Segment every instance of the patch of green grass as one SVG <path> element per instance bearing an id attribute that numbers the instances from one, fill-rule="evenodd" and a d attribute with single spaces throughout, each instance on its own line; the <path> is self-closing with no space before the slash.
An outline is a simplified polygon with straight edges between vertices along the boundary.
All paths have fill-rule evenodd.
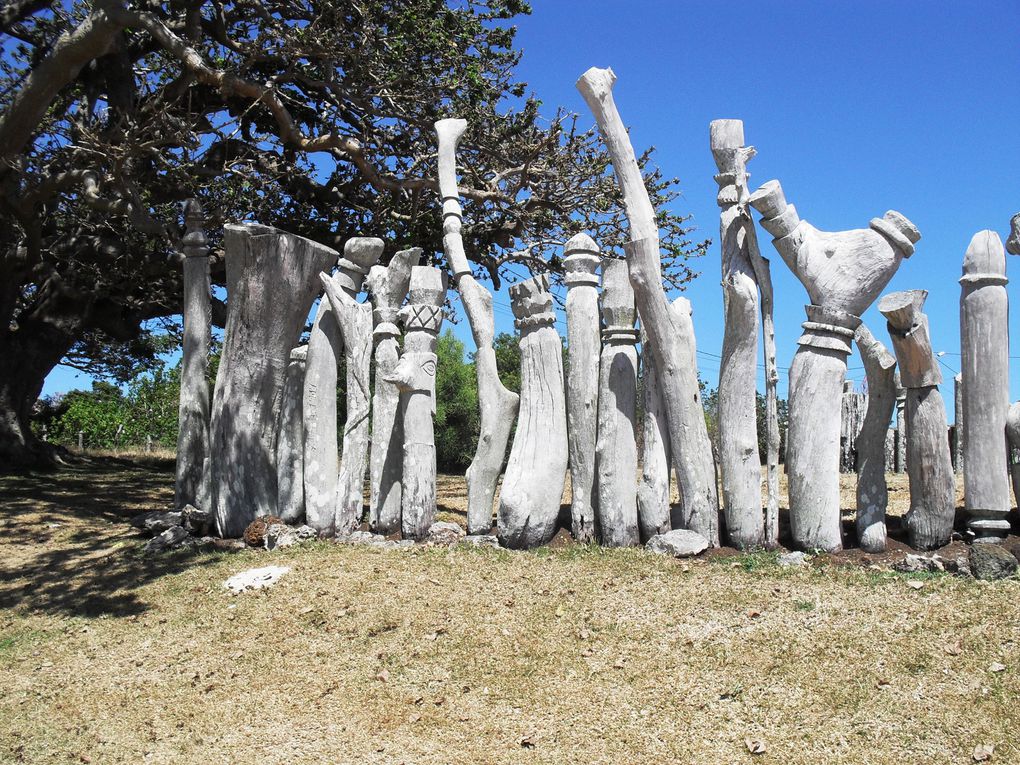
<path id="1" fill-rule="evenodd" d="M 794 605 L 795 609 L 799 611 L 803 611 L 807 612 L 815 610 L 815 604 L 813 601 L 805 600 L 794 600 Z"/>
<path id="2" fill-rule="evenodd" d="M 16 630 L 0 636 L 0 660 L 9 660 L 13 658 L 20 646 L 33 643 L 46 638 L 46 633 L 41 630 L 26 628 Z"/>

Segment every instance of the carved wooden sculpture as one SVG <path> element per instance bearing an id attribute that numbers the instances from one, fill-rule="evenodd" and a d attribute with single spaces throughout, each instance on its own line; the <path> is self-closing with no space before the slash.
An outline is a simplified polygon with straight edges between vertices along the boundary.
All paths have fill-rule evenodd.
<path id="1" fill-rule="evenodd" d="M 1017 458 L 1020 453 L 1020 402 L 1015 402 L 1008 408 L 1006 423 L 1006 433 L 1010 451 L 1010 474 L 1015 500 L 1020 504 L 1020 462 Z"/>
<path id="2" fill-rule="evenodd" d="M 840 473 L 853 473 L 857 471 L 858 449 L 857 442 L 865 414 L 867 402 L 867 395 L 861 392 L 854 391 L 852 381 L 845 381 L 841 404 L 840 455 Z"/>
<path id="3" fill-rule="evenodd" d="M 907 468 L 911 499 L 910 509 L 904 518 L 910 544 L 917 549 L 933 549 L 950 542 L 955 512 L 955 479 L 952 468 L 947 435 L 948 427 L 943 399 L 937 387 L 942 379 L 937 360 L 931 349 L 927 317 L 921 310 L 927 294 L 924 289 L 887 294 L 879 302 L 878 309 L 886 318 L 899 366 L 901 382 L 906 391 Z"/>
<path id="4" fill-rule="evenodd" d="M 1004 434 L 1009 401 L 1008 299 L 1006 294 L 1005 255 L 999 235 L 986 229 L 974 235 L 966 252 L 960 281 L 962 290 L 960 308 L 961 336 L 961 372 L 963 383 L 963 467 L 965 505 L 968 515 L 968 528 L 977 541 L 1000 540 L 1009 533 L 1010 524 L 1006 517 L 1011 507 L 1007 469 L 1007 452 Z"/>
<path id="5" fill-rule="evenodd" d="M 739 120 L 714 120 L 710 126 L 710 145 L 719 173 L 714 177 L 720 189 L 716 200 L 720 208 L 720 237 L 725 326 L 718 391 L 718 413 L 721 477 L 727 532 L 731 544 L 742 549 L 764 546 L 765 534 L 761 503 L 761 470 L 758 449 L 756 402 L 758 316 L 758 283 L 751 250 L 758 251 L 752 221 L 747 212 L 747 163 L 755 154 L 753 147 L 744 146 L 743 123 Z"/>
<path id="6" fill-rule="evenodd" d="M 206 378 L 211 330 L 210 275 L 208 249 L 203 228 L 203 211 L 197 200 L 189 199 L 184 206 L 186 232 L 182 242 L 184 251 L 183 280 L 184 303 L 183 310 L 184 335 L 181 368 L 175 492 L 175 506 L 182 509 L 186 504 L 198 505 L 203 477 L 203 462 L 208 455 L 209 435 L 209 393 Z"/>
<path id="7" fill-rule="evenodd" d="M 400 388 L 404 439 L 403 447 L 401 532 L 405 539 L 424 539 L 434 520 L 436 509 L 436 452 L 433 423 L 435 408 L 435 382 L 437 367 L 436 340 L 443 318 L 443 304 L 446 298 L 447 277 L 445 272 L 433 267 L 415 266 L 411 270 L 409 304 L 401 311 L 405 333 L 404 348 L 396 368 L 388 380 Z"/>
<path id="8" fill-rule="evenodd" d="M 954 471 L 958 473 L 963 472 L 964 461 L 963 456 L 964 429 L 963 400 L 963 374 L 955 374 L 954 379 L 954 417 L 953 462 Z"/>
<path id="9" fill-rule="evenodd" d="M 496 486 L 506 453 L 506 447 L 519 403 L 518 395 L 506 389 L 498 377 L 494 347 L 494 321 L 491 293 L 474 279 L 465 253 L 461 234 L 462 216 L 456 177 L 456 145 L 466 126 L 466 121 L 459 119 L 445 119 L 435 123 L 438 140 L 438 177 L 442 202 L 444 250 L 471 329 L 476 348 L 475 362 L 480 412 L 480 434 L 474 458 L 466 473 L 468 492 L 468 534 L 485 534 L 491 529 L 493 502 Z"/>
<path id="10" fill-rule="evenodd" d="M 762 214 L 762 226 L 774 236 L 773 245 L 806 289 L 812 304 L 806 307 L 808 320 L 790 369 L 789 422 L 787 457 L 792 535 L 796 544 L 804 548 L 832 551 L 842 549 L 839 496 L 840 398 L 854 331 L 860 323 L 860 316 L 893 276 L 902 259 L 912 254 L 920 235 L 911 222 L 894 210 L 872 220 L 869 228 L 827 233 L 800 219 L 794 207 L 786 203 L 779 181 L 769 181 L 750 196 L 749 203 Z"/>
<path id="11" fill-rule="evenodd" d="M 307 345 L 302 345 L 292 350 L 285 375 L 280 408 L 276 457 L 278 488 L 277 515 L 285 522 L 294 524 L 303 522 L 305 516 L 303 478 L 304 436 L 302 400 L 307 352 Z"/>
<path id="12" fill-rule="evenodd" d="M 905 413 L 906 405 L 906 390 L 902 386 L 899 379 L 899 370 L 896 374 L 896 383 L 897 387 L 896 400 L 895 449 L 895 472 L 900 473 L 906 472 L 906 417 Z"/>
<path id="13" fill-rule="evenodd" d="M 564 248 L 564 280 L 567 286 L 566 306 L 569 368 L 567 376 L 566 400 L 568 419 L 569 458 L 571 478 L 571 532 L 578 542 L 592 542 L 595 538 L 595 457 L 598 414 L 599 366 L 600 349 L 598 277 L 596 273 L 601 261 L 596 243 L 587 235 L 579 234 L 569 239 Z"/>
<path id="14" fill-rule="evenodd" d="M 671 528 L 670 505 L 671 454 L 667 416 L 654 355 L 650 348 L 650 340 L 647 332 L 642 326 L 641 333 L 642 351 L 641 355 L 643 414 L 640 458 L 641 470 L 637 490 L 638 516 L 639 528 L 642 542 L 646 542 L 654 536 L 668 532 Z"/>
<path id="15" fill-rule="evenodd" d="M 341 313 L 327 291 L 320 303 L 309 339 L 303 402 L 305 435 L 304 480 L 307 523 L 323 535 L 345 534 L 354 529 L 361 514 L 362 497 L 361 492 L 367 448 L 369 403 L 368 399 L 369 361 L 371 350 L 371 308 L 353 300 L 361 290 L 365 276 L 382 253 L 384 245 L 380 238 L 356 237 L 347 241 L 335 275 L 330 280 L 330 284 L 349 299 L 342 302 L 344 309 Z M 341 464 L 337 448 L 338 420 L 336 392 L 338 361 L 342 352 L 346 362 L 347 394 L 347 417 L 343 438 L 345 468 Z M 344 529 L 336 527 L 338 518 L 342 518 Z M 361 473 L 356 476 L 359 462 Z"/>
<path id="16" fill-rule="evenodd" d="M 555 319 L 547 276 L 543 274 L 511 286 L 510 292 L 516 325 L 520 331 L 521 377 L 520 414 L 500 494 L 497 522 L 500 544 L 512 548 L 531 548 L 547 543 L 555 533 L 568 461 L 568 452 L 562 362 L 562 343 L 554 327 Z"/>
<path id="17" fill-rule="evenodd" d="M 417 265 L 422 253 L 421 248 L 412 248 L 395 253 L 387 267 L 376 265 L 371 268 L 367 281 L 373 306 L 375 385 L 372 401 L 372 433 L 370 463 L 370 528 L 373 533 L 390 534 L 400 530 L 401 510 L 401 483 L 403 452 L 403 425 L 399 410 L 400 392 L 396 385 L 388 381 L 397 366 L 400 352 L 398 319 L 400 308 L 408 292 L 412 267 Z"/>
<path id="18" fill-rule="evenodd" d="M 627 132 L 612 97 L 615 76 L 611 70 L 591 68 L 577 82 L 577 87 L 593 112 L 614 167 L 630 226 L 630 241 L 625 247 L 637 308 L 654 354 L 668 421 L 672 453 L 683 498 L 682 513 L 685 526 L 703 535 L 714 546 L 719 545 L 718 504 L 714 464 L 700 397 L 695 358 L 688 357 L 678 337 L 661 280 L 658 232 L 655 217 Z"/>
<path id="19" fill-rule="evenodd" d="M 859 546 L 870 554 L 885 551 L 887 541 L 885 517 L 888 495 L 885 475 L 887 468 L 886 443 L 896 398 L 896 361 L 883 344 L 876 339 L 865 325 L 861 324 L 854 335 L 864 363 L 868 384 L 867 407 L 857 439 L 857 508 L 856 529 Z"/>
<path id="20" fill-rule="evenodd" d="M 1011 217 L 1010 226 L 1011 231 L 1006 243 L 1005 248 L 1008 253 L 1015 255 L 1020 255 L 1020 212 Z"/>
<path id="21" fill-rule="evenodd" d="M 340 329 L 346 370 L 346 418 L 343 431 L 342 446 L 335 500 L 334 533 L 342 537 L 355 530 L 360 522 L 363 508 L 365 475 L 368 459 L 370 427 L 370 383 L 372 348 L 372 309 L 370 304 L 357 302 L 355 298 L 370 267 L 380 256 L 384 246 L 381 238 L 359 237 L 348 240 L 336 274 L 324 281 L 325 293 Z"/>
<path id="22" fill-rule="evenodd" d="M 637 381 L 637 360 L 634 298 L 625 261 L 606 258 L 602 268 L 602 313 L 604 325 L 599 380 L 598 409 L 598 437 L 596 455 L 599 533 L 602 544 L 609 546 L 629 546 L 640 544 L 637 505 L 637 450 L 635 437 Z"/>
<path id="23" fill-rule="evenodd" d="M 332 266 L 339 254 L 335 251 L 312 241 L 266 226 L 249 224 L 225 226 L 226 275 L 228 310 L 223 347 L 213 398 L 210 431 L 210 477 L 217 529 L 222 536 L 238 537 L 256 516 L 275 513 L 277 500 L 276 457 L 276 431 L 283 378 L 291 349 L 296 343 L 318 289 L 317 273 Z"/>

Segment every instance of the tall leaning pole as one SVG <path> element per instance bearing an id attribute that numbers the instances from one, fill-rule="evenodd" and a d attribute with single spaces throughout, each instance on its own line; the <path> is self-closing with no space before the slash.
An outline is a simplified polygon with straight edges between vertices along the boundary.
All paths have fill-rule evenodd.
<path id="1" fill-rule="evenodd" d="M 963 467 L 965 506 L 968 516 L 968 528 L 976 541 L 999 541 L 1009 534 L 1010 524 L 1007 518 L 1011 505 L 1007 467 L 1007 449 L 1004 437 L 1009 400 L 1008 298 L 1006 293 L 1005 254 L 999 234 L 986 229 L 974 235 L 964 256 L 960 308 L 961 336 L 961 373 L 963 381 Z"/>
<path id="2" fill-rule="evenodd" d="M 666 412 L 673 458 L 682 495 L 681 520 L 684 526 L 701 534 L 714 546 L 719 546 L 718 515 L 719 511 L 714 462 L 700 395 L 695 361 L 678 340 L 677 330 L 661 280 L 659 237 L 655 214 L 625 126 L 614 102 L 612 91 L 616 78 L 611 69 L 591 68 L 580 77 L 576 85 L 592 112 L 608 150 L 621 191 L 630 228 L 630 240 L 624 247 L 638 311 L 654 355 Z"/>
<path id="3" fill-rule="evenodd" d="M 203 228 L 203 212 L 198 200 L 190 199 L 183 204 L 186 230 L 183 240 L 184 261 L 183 266 L 184 305 L 183 310 L 184 332 L 179 413 L 175 491 L 175 506 L 181 508 L 188 504 L 197 505 L 202 492 L 203 464 L 208 455 L 210 402 L 208 384 L 206 379 L 211 331 L 210 266 L 206 238 Z"/>
<path id="4" fill-rule="evenodd" d="M 480 432 L 475 455 L 466 473 L 468 496 L 468 534 L 485 534 L 491 529 L 495 489 L 506 454 L 510 432 L 517 415 L 519 396 L 505 387 L 498 376 L 495 352 L 493 346 L 495 330 L 492 294 L 473 277 L 465 252 L 461 231 L 463 214 L 459 199 L 456 171 L 456 146 L 468 123 L 462 119 L 445 119 L 434 123 L 438 139 L 438 175 L 442 207 L 444 250 L 471 329 L 476 348 L 475 362 L 480 412 Z"/>

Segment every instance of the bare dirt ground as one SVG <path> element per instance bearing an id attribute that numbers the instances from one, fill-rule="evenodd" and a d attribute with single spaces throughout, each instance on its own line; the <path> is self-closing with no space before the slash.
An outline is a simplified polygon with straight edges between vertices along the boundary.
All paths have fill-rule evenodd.
<path id="1" fill-rule="evenodd" d="M 995 746 L 991 762 L 1020 763 L 1020 580 L 985 583 L 943 575 L 899 575 L 880 569 L 853 551 L 799 570 L 779 568 L 773 554 L 718 553 L 705 560 L 677 562 L 641 552 L 564 544 L 528 553 L 457 548 L 396 551 L 318 543 L 277 552 L 178 552 L 151 561 L 138 555 L 142 540 L 124 521 L 139 511 L 165 508 L 172 499 L 172 463 L 103 459 L 54 474 L 0 478 L 0 762 L 7 763 L 648 763 L 969 763 L 980 745 Z M 274 562 L 292 569 L 272 590 L 231 597 L 221 585 L 232 573 Z M 463 519 L 464 493 L 461 479 L 445 478 L 441 485 L 441 518 Z M 905 483 L 894 477 L 893 508 L 905 511 Z M 853 477 L 847 477 L 844 505 L 852 508 Z"/>

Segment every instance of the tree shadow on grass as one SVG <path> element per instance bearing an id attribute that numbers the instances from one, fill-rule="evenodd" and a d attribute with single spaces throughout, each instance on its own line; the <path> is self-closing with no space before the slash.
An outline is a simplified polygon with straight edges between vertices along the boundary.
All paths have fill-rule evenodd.
<path id="1" fill-rule="evenodd" d="M 140 464 L 120 459 L 102 459 L 52 472 L 0 477 L 0 609 L 79 617 L 128 616 L 143 613 L 150 607 L 139 591 L 148 584 L 164 576 L 215 563 L 220 554 L 183 550 L 145 559 L 139 554 L 143 537 L 127 524 L 139 512 L 170 509 L 173 501 L 173 465 Z"/>

